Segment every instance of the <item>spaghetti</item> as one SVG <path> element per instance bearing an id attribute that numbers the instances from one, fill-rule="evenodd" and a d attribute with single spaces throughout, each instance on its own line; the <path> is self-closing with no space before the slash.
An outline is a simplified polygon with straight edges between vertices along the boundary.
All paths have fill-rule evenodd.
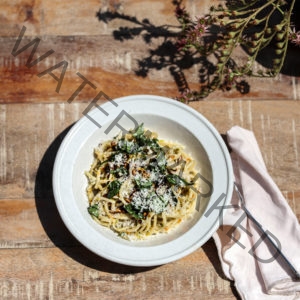
<path id="1" fill-rule="evenodd" d="M 120 134 L 114 138 L 101 144 L 94 151 L 94 160 L 89 170 L 85 173 L 88 179 L 87 195 L 89 203 L 88 212 L 98 223 L 113 230 L 122 237 L 129 240 L 137 240 L 161 233 L 167 232 L 192 215 L 195 208 L 198 185 L 192 180 L 196 177 L 195 161 L 184 152 L 181 145 L 157 139 L 157 134 L 144 130 L 143 123 L 137 128 L 124 135 Z"/>

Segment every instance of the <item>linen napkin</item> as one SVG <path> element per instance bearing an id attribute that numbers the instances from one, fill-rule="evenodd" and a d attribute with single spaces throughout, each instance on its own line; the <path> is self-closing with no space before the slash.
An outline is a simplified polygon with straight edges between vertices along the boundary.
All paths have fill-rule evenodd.
<path id="1" fill-rule="evenodd" d="M 219 256 L 224 273 L 229 279 L 234 281 L 236 288 L 242 299 L 249 300 L 263 299 L 280 300 L 300 299 L 300 281 L 293 278 L 294 274 L 290 270 L 285 262 L 272 245 L 267 240 L 256 224 L 249 219 L 242 207 L 236 192 L 234 192 L 231 202 L 223 211 L 223 223 L 213 237 L 217 247 Z M 227 132 L 228 143 L 232 151 L 231 155 L 236 183 L 245 201 L 245 205 L 248 210 L 267 232 L 296 270 L 300 274 L 300 227 L 297 219 L 277 186 L 269 175 L 253 132 L 235 126 Z"/>

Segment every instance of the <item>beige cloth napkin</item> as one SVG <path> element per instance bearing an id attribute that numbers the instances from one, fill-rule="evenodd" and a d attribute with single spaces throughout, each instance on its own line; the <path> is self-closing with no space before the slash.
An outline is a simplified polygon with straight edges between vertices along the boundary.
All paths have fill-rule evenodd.
<path id="1" fill-rule="evenodd" d="M 249 219 L 242 208 L 235 191 L 230 205 L 223 210 L 223 224 L 213 236 L 217 247 L 223 271 L 228 278 L 234 281 L 237 289 L 242 298 L 248 300 L 264 299 L 279 300 L 300 299 L 300 281 L 291 279 L 293 275 L 282 259 L 258 229 L 256 225 Z M 238 187 L 245 200 L 246 207 L 259 223 L 274 237 L 274 241 L 298 272 L 300 274 L 300 227 L 296 217 L 278 188 L 268 173 L 255 137 L 251 131 L 235 126 L 227 132 L 228 143 L 232 150 L 231 154 L 235 178 Z"/>

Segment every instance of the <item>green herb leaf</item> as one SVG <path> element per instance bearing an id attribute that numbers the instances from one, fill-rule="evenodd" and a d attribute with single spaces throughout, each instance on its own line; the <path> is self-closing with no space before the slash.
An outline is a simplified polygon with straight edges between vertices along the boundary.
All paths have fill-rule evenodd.
<path id="1" fill-rule="evenodd" d="M 120 190 L 121 184 L 118 180 L 117 180 L 110 182 L 108 186 L 108 192 L 107 197 L 110 198 L 111 198 L 118 194 L 119 190 Z"/>
<path id="2" fill-rule="evenodd" d="M 180 185 L 181 181 L 180 182 L 179 176 L 175 175 L 167 175 L 166 178 L 169 183 L 173 185 Z"/>
<path id="3" fill-rule="evenodd" d="M 162 149 L 161 148 L 158 143 L 158 140 L 155 138 L 151 138 L 151 132 L 149 136 L 147 133 L 148 133 L 148 131 L 145 133 L 143 133 L 137 136 L 134 137 L 136 137 L 136 141 L 138 145 L 139 146 L 141 147 L 148 146 L 154 151 L 157 152 Z"/>
<path id="4" fill-rule="evenodd" d="M 138 151 L 138 145 L 134 142 L 136 141 L 128 141 L 124 139 L 122 139 L 118 142 L 117 147 L 117 149 L 122 151 L 123 152 L 130 154 L 135 153 Z"/>
<path id="5" fill-rule="evenodd" d="M 114 170 L 110 170 L 110 172 L 111 174 L 115 174 L 120 176 L 127 175 L 128 173 L 127 169 L 123 166 L 120 167 Z"/>
<path id="6" fill-rule="evenodd" d="M 166 160 L 165 155 L 163 151 L 160 151 L 157 156 L 156 158 L 158 167 L 163 171 L 166 169 Z"/>
<path id="7" fill-rule="evenodd" d="M 138 137 L 142 135 L 143 135 L 144 131 L 143 123 L 141 123 L 136 129 L 134 133 L 133 134 L 134 137 Z"/>
<path id="8" fill-rule="evenodd" d="M 127 204 L 129 205 L 125 205 L 124 207 L 126 211 L 136 219 L 143 219 L 144 217 L 142 213 L 140 212 L 135 211 L 132 206 L 131 204 Z"/>
<path id="9" fill-rule="evenodd" d="M 145 146 L 147 145 L 147 141 L 149 140 L 144 134 L 140 134 L 142 135 L 136 136 L 136 141 L 141 148 L 141 146 Z"/>
<path id="10" fill-rule="evenodd" d="M 109 162 L 113 162 L 115 160 L 115 156 L 119 154 L 120 153 L 122 152 L 116 152 L 114 153 L 113 153 L 109 156 L 108 160 Z"/>
<path id="11" fill-rule="evenodd" d="M 89 206 L 88 209 L 89 214 L 98 218 L 99 214 L 99 210 L 98 205 L 92 205 L 94 206 Z"/>
<path id="12" fill-rule="evenodd" d="M 152 182 L 149 180 L 145 180 L 135 179 L 135 182 L 139 189 L 140 188 L 150 188 L 152 186 Z"/>
<path id="13" fill-rule="evenodd" d="M 166 178 L 169 183 L 173 185 L 180 186 L 182 185 L 182 183 L 187 186 L 188 185 L 193 185 L 193 183 L 190 183 L 186 181 L 186 180 L 179 176 L 175 174 L 170 174 L 166 176 Z"/>
<path id="14" fill-rule="evenodd" d="M 149 139 L 149 141 L 147 141 L 148 145 L 148 147 L 149 145 L 151 149 L 155 152 L 161 151 L 162 148 L 159 146 L 158 141 L 156 138 L 152 138 L 154 139 Z"/>

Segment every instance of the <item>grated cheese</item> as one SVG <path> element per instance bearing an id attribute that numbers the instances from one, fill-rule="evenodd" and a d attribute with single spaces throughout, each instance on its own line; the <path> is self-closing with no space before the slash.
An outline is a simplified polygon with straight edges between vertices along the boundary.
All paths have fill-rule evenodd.
<path id="1" fill-rule="evenodd" d="M 124 155 L 122 153 L 118 153 L 120 154 L 115 155 L 114 160 L 115 161 L 113 161 L 115 165 L 120 166 L 124 164 L 126 157 L 124 159 Z"/>

